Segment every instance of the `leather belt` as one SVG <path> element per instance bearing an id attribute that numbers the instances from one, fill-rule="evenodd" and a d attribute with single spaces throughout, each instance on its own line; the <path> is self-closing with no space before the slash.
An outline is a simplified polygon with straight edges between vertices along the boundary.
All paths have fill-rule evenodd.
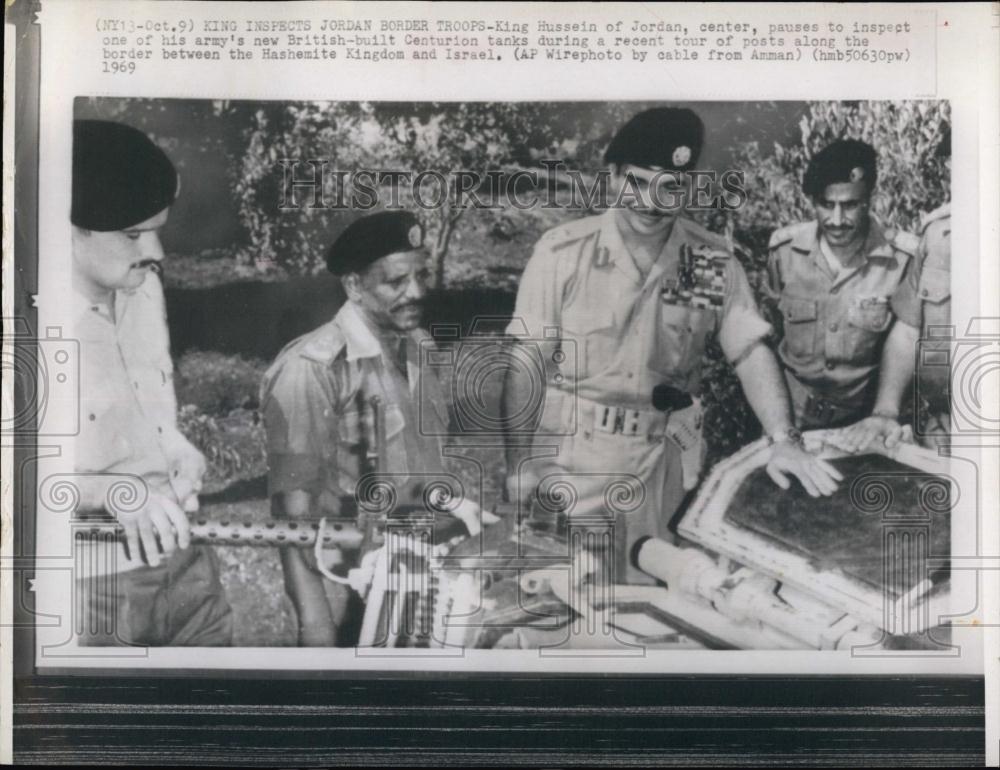
<path id="1" fill-rule="evenodd" d="M 664 434 L 669 416 L 669 412 L 636 409 L 606 405 L 578 397 L 580 425 L 585 426 L 592 422 L 593 430 L 612 435 L 619 434 L 626 437 L 646 437 Z"/>

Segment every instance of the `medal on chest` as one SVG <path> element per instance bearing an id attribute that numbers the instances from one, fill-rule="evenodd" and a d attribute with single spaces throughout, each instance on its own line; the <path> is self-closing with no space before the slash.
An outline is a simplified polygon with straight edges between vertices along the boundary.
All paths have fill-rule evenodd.
<path id="1" fill-rule="evenodd" d="M 680 257 L 676 277 L 667 276 L 661 281 L 660 295 L 661 301 L 669 305 L 673 305 L 705 308 L 722 307 L 725 293 L 725 268 L 717 257 L 717 252 L 706 246 L 692 248 L 689 244 L 681 244 Z"/>

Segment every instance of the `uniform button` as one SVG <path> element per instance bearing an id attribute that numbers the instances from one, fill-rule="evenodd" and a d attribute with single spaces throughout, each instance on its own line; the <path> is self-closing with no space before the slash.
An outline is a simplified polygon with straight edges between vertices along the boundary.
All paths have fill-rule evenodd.
<path id="1" fill-rule="evenodd" d="M 88 415 L 90 421 L 95 421 L 96 419 L 96 415 L 92 413 Z"/>
<path id="2" fill-rule="evenodd" d="M 826 369 L 831 370 L 835 368 L 835 364 L 832 362 L 828 362 L 824 365 Z"/>
<path id="3" fill-rule="evenodd" d="M 591 433 L 588 431 L 584 431 L 583 436 L 585 439 L 589 440 L 591 437 Z"/>
<path id="4" fill-rule="evenodd" d="M 627 376 L 628 379 L 632 379 L 634 376 L 635 375 L 631 372 L 629 372 L 628 371 Z"/>
<path id="5" fill-rule="evenodd" d="M 831 323 L 829 326 L 829 330 L 832 332 L 836 332 L 838 329 L 838 324 L 836 323 Z"/>
<path id="6" fill-rule="evenodd" d="M 163 433 L 163 429 L 161 425 L 157 427 L 158 433 L 162 434 Z"/>
<path id="7" fill-rule="evenodd" d="M 173 477 L 175 477 L 175 478 L 179 476 L 179 470 L 175 469 L 174 469 L 172 473 Z"/>
<path id="8" fill-rule="evenodd" d="M 831 295 L 832 294 L 837 294 L 839 291 L 839 287 L 835 287 L 830 290 Z"/>
<path id="9" fill-rule="evenodd" d="M 921 292 L 921 296 L 927 297 L 929 294 L 929 290 L 925 288 Z"/>

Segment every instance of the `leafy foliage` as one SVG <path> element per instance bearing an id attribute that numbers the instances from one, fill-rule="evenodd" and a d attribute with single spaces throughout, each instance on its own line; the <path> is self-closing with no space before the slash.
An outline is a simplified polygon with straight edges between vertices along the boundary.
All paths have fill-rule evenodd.
<path id="1" fill-rule="evenodd" d="M 240 410 L 224 418 L 208 415 L 192 403 L 180 407 L 178 418 L 178 427 L 188 440 L 205 455 L 208 465 L 206 483 L 228 481 L 236 477 L 266 472 L 266 458 L 264 429 L 255 412 Z"/>
<path id="2" fill-rule="evenodd" d="M 229 355 L 212 351 L 192 351 L 183 355 L 178 361 L 175 385 L 179 404 L 195 406 L 199 411 L 212 416 L 224 416 L 239 408 L 253 409 L 257 407 L 258 391 L 267 364 L 258 360 L 249 360 L 237 355 Z"/>
<path id="3" fill-rule="evenodd" d="M 246 149 L 233 181 L 241 218 L 250 242 L 239 255 L 244 266 L 309 274 L 323 269 L 323 250 L 333 233 L 358 214 L 349 211 L 353 193 L 369 198 L 360 185 L 352 188 L 350 178 L 331 173 L 365 169 L 410 173 L 414 184 L 421 173 L 418 189 L 407 180 L 393 204 L 418 211 L 427 231 L 437 285 L 443 285 L 446 257 L 459 220 L 468 209 L 460 204 L 457 171 L 470 171 L 484 177 L 490 172 L 505 175 L 550 156 L 592 169 L 612 131 L 632 105 L 600 105 L 601 119 L 595 120 L 595 105 L 581 104 L 569 106 L 539 103 L 430 103 L 422 104 L 309 102 L 258 107 L 244 133 Z M 310 189 L 301 190 L 277 216 L 277 201 L 282 201 L 285 170 L 279 161 L 328 160 L 322 207 L 316 207 Z M 311 177 L 311 168 L 300 163 L 296 169 L 296 179 Z"/>

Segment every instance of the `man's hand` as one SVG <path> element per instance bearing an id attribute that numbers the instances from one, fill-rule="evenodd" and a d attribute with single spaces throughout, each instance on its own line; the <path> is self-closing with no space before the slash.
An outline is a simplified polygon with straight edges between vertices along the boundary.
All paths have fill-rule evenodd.
<path id="1" fill-rule="evenodd" d="M 123 528 L 130 559 L 134 560 L 143 556 L 146 563 L 154 567 L 159 565 L 161 560 L 160 551 L 168 558 L 177 548 L 186 549 L 190 543 L 190 524 L 184 512 L 172 499 L 153 492 L 142 509 L 134 512 L 117 512 L 117 520 Z"/>
<path id="2" fill-rule="evenodd" d="M 898 423 L 895 419 L 882 415 L 872 415 L 844 429 L 837 439 L 836 445 L 845 452 L 856 453 L 866 448 L 879 439 L 883 440 L 885 447 L 891 449 L 896 446 L 902 441 L 906 441 L 911 435 L 904 426 Z"/>
<path id="3" fill-rule="evenodd" d="M 798 479 L 809 495 L 813 497 L 828 496 L 836 490 L 838 481 L 843 481 L 843 476 L 831 464 L 810 454 L 798 443 L 791 441 L 779 441 L 773 445 L 771 457 L 766 467 L 767 473 L 778 486 L 786 490 L 790 488 L 791 483 L 785 473 L 790 473 Z"/>
<path id="4" fill-rule="evenodd" d="M 185 443 L 181 450 L 173 457 L 170 468 L 174 490 L 184 509 L 192 513 L 198 510 L 197 494 L 202 490 L 202 481 L 207 469 L 207 464 L 204 455 L 189 443 Z"/>
<path id="5" fill-rule="evenodd" d="M 951 427 L 950 414 L 947 413 L 931 414 L 924 428 L 921 443 L 925 446 L 932 449 L 939 449 L 950 447 L 951 432 Z"/>
<path id="6" fill-rule="evenodd" d="M 454 517 L 462 521 L 471 536 L 477 536 L 482 530 L 483 526 L 488 526 L 499 521 L 499 517 L 491 512 L 482 510 L 478 504 L 466 498 L 462 498 L 454 507 L 449 507 L 449 513 Z"/>
<path id="7" fill-rule="evenodd" d="M 539 486 L 539 479 L 523 465 L 521 472 L 508 475 L 505 480 L 506 501 L 513 504 L 520 504 L 527 507 Z"/>

